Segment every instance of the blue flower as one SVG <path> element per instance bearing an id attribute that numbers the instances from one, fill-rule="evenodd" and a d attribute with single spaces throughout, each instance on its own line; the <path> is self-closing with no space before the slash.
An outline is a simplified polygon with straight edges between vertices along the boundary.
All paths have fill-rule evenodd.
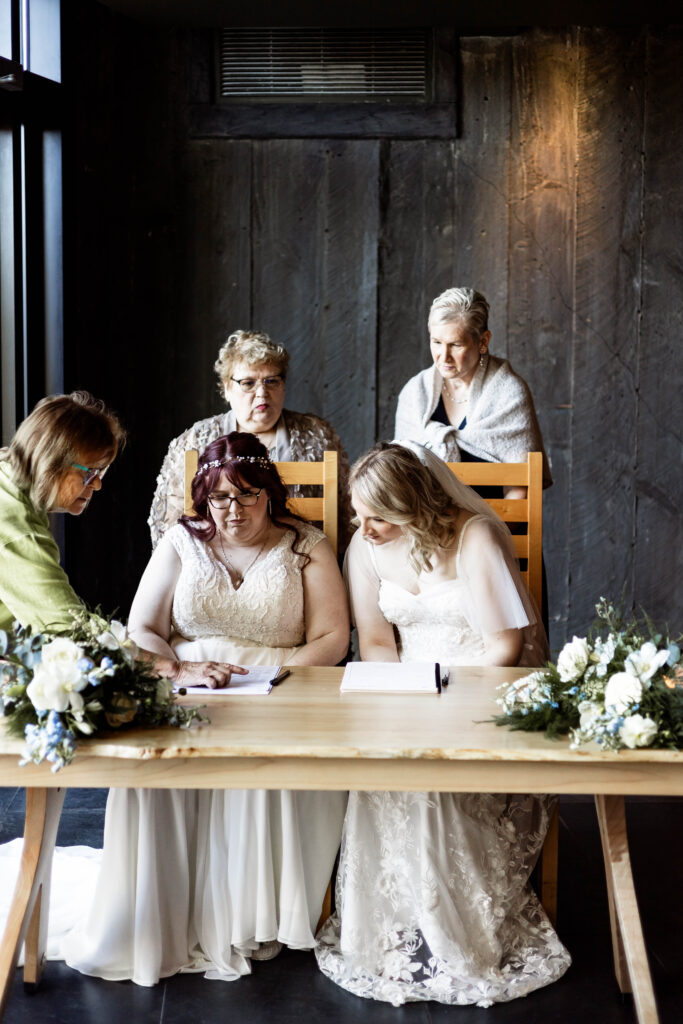
<path id="1" fill-rule="evenodd" d="M 78 669 L 84 674 L 87 674 L 94 666 L 94 662 L 88 657 L 83 657 L 79 658 L 76 664 Z"/>
<path id="2" fill-rule="evenodd" d="M 45 731 L 47 740 L 50 745 L 59 743 L 65 732 L 64 725 L 57 711 L 51 710 L 48 715 L 47 723 L 45 727 Z"/>

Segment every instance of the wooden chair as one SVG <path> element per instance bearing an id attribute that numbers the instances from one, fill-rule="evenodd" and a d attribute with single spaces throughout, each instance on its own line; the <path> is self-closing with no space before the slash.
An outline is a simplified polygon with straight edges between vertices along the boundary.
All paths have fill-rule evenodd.
<path id="1" fill-rule="evenodd" d="M 289 498 L 288 505 L 292 512 L 309 521 L 320 523 L 336 556 L 338 548 L 338 453 L 334 451 L 325 451 L 322 462 L 278 462 L 274 464 L 282 480 L 285 485 L 316 486 L 322 487 L 322 497 L 306 497 L 294 496 Z M 198 464 L 198 451 L 189 449 L 185 454 L 185 493 L 184 506 L 185 514 L 193 515 L 192 505 L 191 486 Z"/>
<path id="2" fill-rule="evenodd" d="M 540 612 L 542 605 L 542 522 L 543 458 L 541 452 L 529 452 L 525 463 L 448 463 L 449 467 L 462 482 L 474 487 L 486 486 L 527 487 L 526 499 L 485 499 L 506 523 L 526 523 L 527 534 L 513 534 L 517 557 L 527 565 L 521 568 L 522 577 Z M 557 911 L 559 814 L 556 806 L 544 844 L 540 865 L 540 877 L 541 901 L 552 923 L 556 923 Z"/>

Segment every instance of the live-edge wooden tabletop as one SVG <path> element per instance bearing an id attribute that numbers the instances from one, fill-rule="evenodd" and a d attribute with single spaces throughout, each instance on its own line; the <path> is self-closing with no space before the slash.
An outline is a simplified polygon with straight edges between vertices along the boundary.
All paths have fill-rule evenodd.
<path id="1" fill-rule="evenodd" d="M 525 733 L 495 726 L 490 719 L 501 710 L 495 702 L 499 685 L 526 674 L 527 669 L 452 667 L 450 684 L 439 694 L 341 694 L 341 668 L 298 668 L 267 696 L 231 696 L 214 692 L 203 700 L 180 698 L 187 703 L 203 703 L 211 722 L 181 730 L 172 728 L 115 730 L 93 739 L 82 739 L 73 764 L 54 774 L 47 765 L 17 767 L 23 743 L 0 730 L 0 785 L 51 786 L 125 786 L 203 788 L 404 789 L 416 790 L 683 794 L 683 752 L 641 750 L 609 753 L 594 745 L 571 751 L 567 739 L 551 740 L 540 733 Z"/>

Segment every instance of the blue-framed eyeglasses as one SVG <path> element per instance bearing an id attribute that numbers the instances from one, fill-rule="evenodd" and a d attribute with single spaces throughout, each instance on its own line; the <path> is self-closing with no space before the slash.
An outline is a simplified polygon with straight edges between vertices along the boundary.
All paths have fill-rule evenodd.
<path id="1" fill-rule="evenodd" d="M 83 485 L 86 486 L 90 485 L 97 478 L 102 479 L 110 466 L 106 466 L 102 468 L 91 468 L 75 463 L 71 463 L 71 466 L 84 472 Z"/>

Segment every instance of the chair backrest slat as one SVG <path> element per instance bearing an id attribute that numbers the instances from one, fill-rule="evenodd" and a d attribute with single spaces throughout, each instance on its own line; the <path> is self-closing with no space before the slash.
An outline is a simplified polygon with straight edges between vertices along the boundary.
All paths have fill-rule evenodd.
<path id="1" fill-rule="evenodd" d="M 486 499 L 488 503 L 505 522 L 527 524 L 527 534 L 513 534 L 515 548 L 518 558 L 526 560 L 526 566 L 521 573 L 524 582 L 540 609 L 542 605 L 542 526 L 543 458 L 541 452 L 529 452 L 525 463 L 476 463 L 468 462 L 448 463 L 449 467 L 461 481 L 471 486 L 523 486 L 527 488 L 527 497 L 523 499 Z"/>

